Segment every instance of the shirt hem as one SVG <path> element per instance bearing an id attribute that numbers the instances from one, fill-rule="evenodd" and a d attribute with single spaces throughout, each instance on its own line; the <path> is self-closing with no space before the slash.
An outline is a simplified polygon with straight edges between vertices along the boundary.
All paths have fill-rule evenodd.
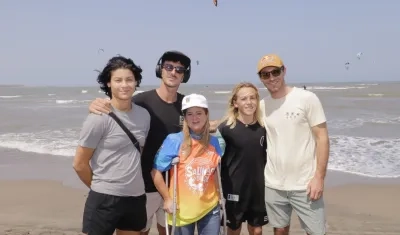
<path id="1" fill-rule="evenodd" d="M 201 215 L 189 220 L 182 220 L 178 218 L 177 217 L 176 226 L 179 227 L 185 226 L 198 222 L 200 220 L 209 213 L 217 206 L 219 202 L 217 201 L 215 205 L 211 206 L 210 209 L 204 211 Z M 172 225 L 172 221 L 169 217 L 168 219 L 168 224 L 171 225 Z"/>
<path id="2" fill-rule="evenodd" d="M 277 190 L 286 191 L 303 191 L 307 190 L 307 186 L 288 187 L 280 186 L 279 186 L 268 184 L 266 182 L 265 187 L 266 187 Z"/>
<path id="3" fill-rule="evenodd" d="M 122 197 L 137 197 L 142 195 L 146 193 L 145 190 L 141 191 L 138 193 L 125 193 L 115 192 L 114 190 L 100 189 L 96 187 L 91 187 L 91 190 L 96 192 L 99 193 L 115 196 Z"/>

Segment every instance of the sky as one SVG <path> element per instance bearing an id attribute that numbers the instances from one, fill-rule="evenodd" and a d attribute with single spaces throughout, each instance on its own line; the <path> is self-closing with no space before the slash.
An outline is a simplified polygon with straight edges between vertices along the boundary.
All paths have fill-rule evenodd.
<path id="1" fill-rule="evenodd" d="M 293 83 L 306 82 L 312 83 L 374 81 L 400 81 L 400 62 L 398 58 L 400 37 L 400 0 L 337 0 L 333 1 L 303 0 L 272 1 L 268 0 L 219 0 L 218 8 L 214 6 L 211 0 L 83 0 L 54 1 L 48 0 L 27 1 L 1 0 L 0 5 L 0 84 L 20 84 L 34 86 L 52 85 L 57 86 L 97 86 L 95 69 L 102 69 L 110 58 L 118 54 L 131 58 L 143 68 L 143 76 L 142 85 L 159 85 L 159 79 L 155 77 L 155 66 L 160 56 L 167 50 L 180 50 L 192 58 L 192 74 L 189 84 L 231 84 L 243 81 L 258 82 L 256 67 L 258 61 L 264 54 L 275 53 L 281 56 L 287 68 L 286 80 Z M 364 53 L 359 61 L 356 56 L 359 51 Z M 350 62 L 350 70 L 345 70 L 345 62 Z M 105 51 L 98 53 L 100 47 Z"/>

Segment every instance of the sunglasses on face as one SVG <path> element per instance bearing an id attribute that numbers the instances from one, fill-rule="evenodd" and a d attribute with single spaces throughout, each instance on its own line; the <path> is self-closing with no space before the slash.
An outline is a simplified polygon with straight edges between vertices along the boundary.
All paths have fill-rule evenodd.
<path id="1" fill-rule="evenodd" d="M 166 70 L 170 72 L 174 70 L 175 68 L 176 73 L 181 74 L 185 72 L 186 70 L 186 68 L 182 66 L 174 66 L 170 64 L 165 64 L 164 63 L 163 68 Z"/>
<path id="2" fill-rule="evenodd" d="M 271 76 L 276 77 L 280 76 L 281 73 L 283 69 L 283 67 L 277 69 L 275 69 L 269 72 L 260 72 L 259 74 L 260 78 L 265 79 L 269 79 Z"/>

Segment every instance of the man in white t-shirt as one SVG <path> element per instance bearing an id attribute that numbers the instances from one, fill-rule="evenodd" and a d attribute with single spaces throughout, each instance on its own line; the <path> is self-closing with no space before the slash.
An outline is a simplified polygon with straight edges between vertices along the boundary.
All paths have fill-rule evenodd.
<path id="1" fill-rule="evenodd" d="M 286 72 L 286 68 L 278 55 L 270 54 L 261 58 L 256 69 L 261 81 L 272 95 L 265 98 L 260 103 L 263 113 L 263 119 L 267 132 L 267 164 L 265 168 L 265 201 L 270 224 L 274 227 L 274 235 L 289 235 L 291 213 L 294 210 L 298 216 L 303 229 L 310 235 L 325 235 L 325 214 L 323 198 L 324 183 L 329 155 L 329 139 L 324 111 L 320 101 L 315 94 L 302 88 L 291 87 L 286 84 L 284 79 Z"/>

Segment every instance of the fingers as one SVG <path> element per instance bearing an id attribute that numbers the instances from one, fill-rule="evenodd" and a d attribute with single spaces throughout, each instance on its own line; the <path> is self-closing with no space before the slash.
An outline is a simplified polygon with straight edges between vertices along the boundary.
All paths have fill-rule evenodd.
<path id="1" fill-rule="evenodd" d="M 95 101 L 102 104 L 107 105 L 111 104 L 111 100 L 106 98 L 96 98 Z"/>
<path id="2" fill-rule="evenodd" d="M 173 212 L 172 207 L 164 207 L 164 211 L 165 211 L 170 214 L 174 213 Z"/>
<path id="3" fill-rule="evenodd" d="M 92 113 L 100 115 L 105 114 L 107 114 L 111 112 L 111 101 L 107 99 L 97 98 L 90 104 L 89 109 L 89 111 Z"/>
<path id="4" fill-rule="evenodd" d="M 173 203 L 169 203 L 165 204 L 163 209 L 168 213 L 172 214 L 174 210 L 173 209 Z M 176 210 L 179 210 L 179 206 L 177 204 L 176 206 Z"/>
<path id="5" fill-rule="evenodd" d="M 320 199 L 323 193 L 323 191 L 322 190 L 312 189 L 310 192 L 310 196 L 309 194 L 310 199 L 314 201 Z"/>
<path id="6" fill-rule="evenodd" d="M 319 192 L 318 190 L 317 196 L 315 200 L 317 200 L 321 198 L 323 194 L 323 192 L 321 189 Z"/>

